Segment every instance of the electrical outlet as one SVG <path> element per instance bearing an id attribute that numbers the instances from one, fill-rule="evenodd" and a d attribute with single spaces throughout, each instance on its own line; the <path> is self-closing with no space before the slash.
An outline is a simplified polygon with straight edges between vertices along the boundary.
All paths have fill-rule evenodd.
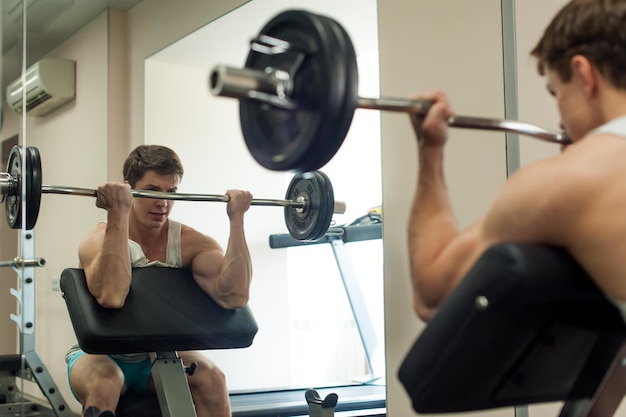
<path id="1" fill-rule="evenodd" d="M 51 282 L 51 287 L 52 291 L 61 291 L 60 286 L 60 278 L 57 276 L 53 276 Z"/>

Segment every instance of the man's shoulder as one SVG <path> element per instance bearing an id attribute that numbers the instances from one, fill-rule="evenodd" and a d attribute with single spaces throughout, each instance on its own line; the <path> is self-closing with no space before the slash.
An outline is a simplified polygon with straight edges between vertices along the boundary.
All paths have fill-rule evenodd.
<path id="1" fill-rule="evenodd" d="M 188 225 L 182 223 L 180 224 L 181 230 L 181 241 L 183 245 L 190 244 L 212 244 L 216 242 L 212 237 Z"/>

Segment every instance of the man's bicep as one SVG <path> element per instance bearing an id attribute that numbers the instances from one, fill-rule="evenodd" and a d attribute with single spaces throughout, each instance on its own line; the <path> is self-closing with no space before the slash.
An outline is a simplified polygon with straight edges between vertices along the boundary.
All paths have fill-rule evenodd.
<path id="1" fill-rule="evenodd" d="M 223 254 L 220 248 L 212 247 L 207 247 L 197 253 L 191 260 L 191 269 L 193 273 L 194 279 L 199 286 L 206 292 L 213 297 L 217 297 L 217 290 L 216 286 L 218 282 L 219 276 L 222 269 L 224 259 Z"/>
<path id="2" fill-rule="evenodd" d="M 487 243 L 482 235 L 483 221 L 480 220 L 460 233 L 451 241 L 426 265 L 422 265 L 416 290 L 425 306 L 435 308 L 441 303 L 458 284 L 466 274 L 486 247 Z"/>

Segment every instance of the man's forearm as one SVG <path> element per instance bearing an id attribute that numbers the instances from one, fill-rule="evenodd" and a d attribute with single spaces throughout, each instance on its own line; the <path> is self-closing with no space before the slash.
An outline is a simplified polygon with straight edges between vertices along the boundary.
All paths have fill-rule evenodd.
<path id="1" fill-rule="evenodd" d="M 408 231 L 411 274 L 415 290 L 423 290 L 423 280 L 429 279 L 428 272 L 439 254 L 458 234 L 458 228 L 449 197 L 444 175 L 443 147 L 429 147 L 423 146 L 420 150 L 417 186 L 411 210 Z M 429 294 L 418 294 L 423 298 L 429 299 Z"/>
<path id="2" fill-rule="evenodd" d="M 243 224 L 243 220 L 231 220 L 230 236 L 224 258 L 223 267 L 219 277 L 219 292 L 226 305 L 235 308 L 244 306 L 248 302 L 250 286 L 252 277 L 252 265 L 249 250 L 246 242 Z"/>
<path id="3" fill-rule="evenodd" d="M 129 291 L 131 278 L 131 267 L 128 246 L 128 225 L 125 219 L 119 220 L 113 219 L 109 216 L 102 247 L 100 252 L 86 271 L 90 290 L 100 304 L 106 307 L 118 308 L 122 306 Z"/>

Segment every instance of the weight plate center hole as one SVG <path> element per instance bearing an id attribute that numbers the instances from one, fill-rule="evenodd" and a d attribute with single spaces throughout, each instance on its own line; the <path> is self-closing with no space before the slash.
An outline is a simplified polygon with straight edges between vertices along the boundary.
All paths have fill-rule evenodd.
<path id="1" fill-rule="evenodd" d="M 296 199 L 296 202 L 300 203 L 304 203 L 302 207 L 296 207 L 296 209 L 295 210 L 299 218 L 303 219 L 307 217 L 309 212 L 310 204 L 309 205 L 310 198 L 309 194 L 305 192 L 301 192 Z"/>

